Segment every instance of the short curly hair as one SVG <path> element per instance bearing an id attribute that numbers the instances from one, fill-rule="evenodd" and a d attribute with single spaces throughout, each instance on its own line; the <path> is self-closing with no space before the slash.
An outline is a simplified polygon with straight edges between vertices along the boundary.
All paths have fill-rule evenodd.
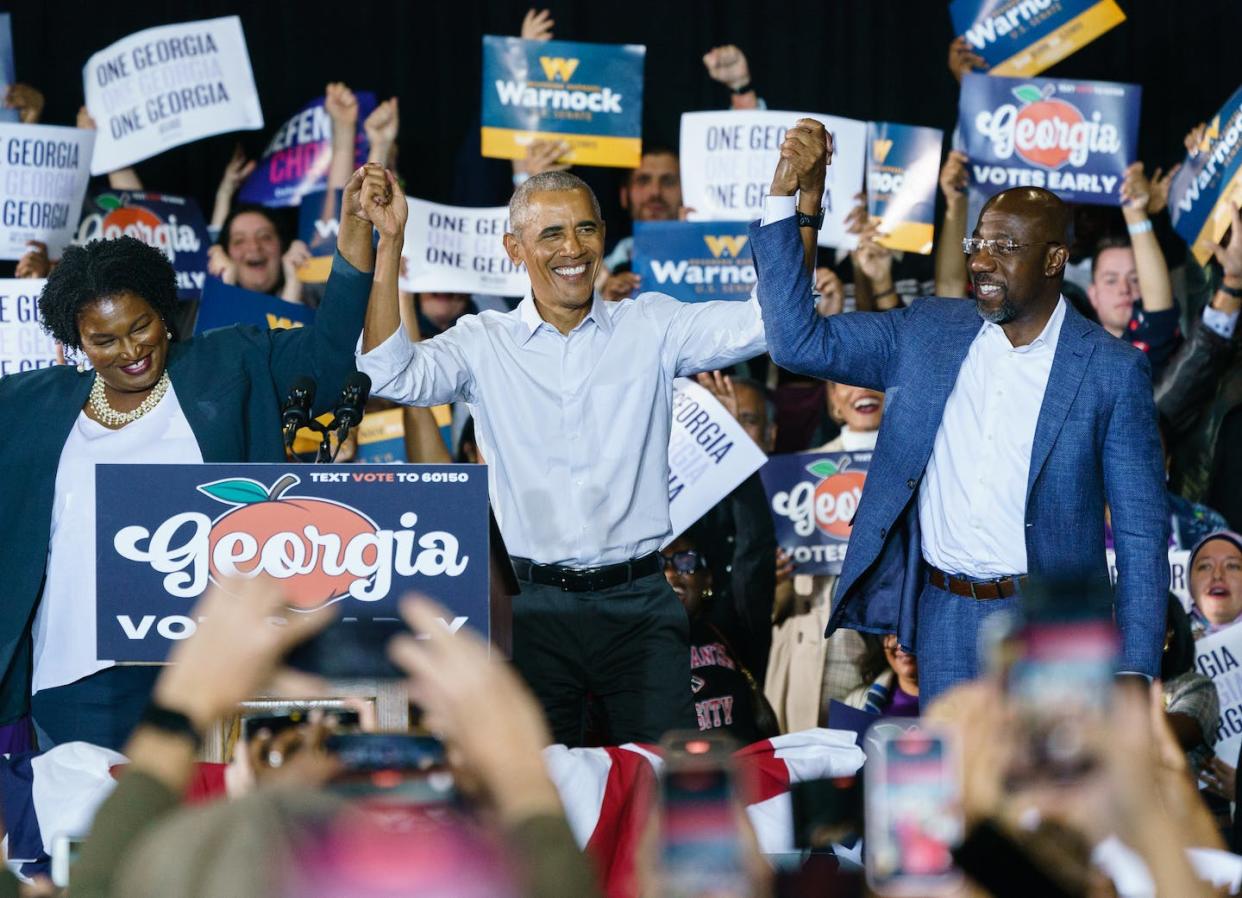
<path id="1" fill-rule="evenodd" d="M 176 275 L 172 265 L 162 251 L 130 236 L 122 236 L 114 239 L 92 241 L 84 246 L 66 248 L 59 263 L 50 274 L 37 303 L 44 330 L 68 348 L 81 349 L 81 340 L 77 320 L 82 308 L 101 298 L 130 292 L 144 299 L 176 334 L 173 325 L 178 307 Z"/>

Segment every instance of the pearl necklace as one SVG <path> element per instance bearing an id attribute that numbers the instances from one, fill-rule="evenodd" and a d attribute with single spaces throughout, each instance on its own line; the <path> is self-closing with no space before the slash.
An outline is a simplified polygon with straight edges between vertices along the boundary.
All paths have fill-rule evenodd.
<path id="1" fill-rule="evenodd" d="M 97 420 L 108 426 L 119 426 L 128 424 L 142 417 L 156 407 L 171 385 L 166 369 L 151 391 L 138 407 L 128 412 L 118 412 L 111 407 L 106 397 L 104 384 L 97 373 L 90 392 L 89 405 Z"/>

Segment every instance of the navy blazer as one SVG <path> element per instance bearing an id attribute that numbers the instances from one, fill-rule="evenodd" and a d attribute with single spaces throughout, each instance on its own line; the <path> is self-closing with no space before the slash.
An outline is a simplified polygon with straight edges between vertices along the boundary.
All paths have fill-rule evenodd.
<path id="1" fill-rule="evenodd" d="M 867 632 L 896 632 L 903 646 L 915 646 L 916 603 L 924 582 L 917 495 L 948 400 L 968 350 L 983 323 L 972 301 L 922 297 L 903 310 L 819 317 L 811 300 L 811 282 L 794 218 L 764 226 L 751 224 L 750 239 L 758 277 L 757 289 L 770 353 L 776 364 L 796 372 L 885 392 L 883 420 L 838 583 L 828 634 L 840 626 Z M 1121 669 L 1155 676 L 1159 672 L 1167 607 L 1169 515 L 1149 365 L 1144 354 L 1085 319 L 1068 304 L 1035 431 L 1026 495 L 1026 548 L 1030 575 L 1081 577 L 1108 584 L 1104 536 L 1105 502 L 1111 507 L 1118 575 L 1113 607 L 1121 636 Z"/>
<path id="2" fill-rule="evenodd" d="M 357 270 L 338 254 L 314 326 L 273 330 L 241 325 L 217 329 L 169 347 L 167 371 L 205 462 L 284 462 L 279 409 L 294 380 L 307 374 L 318 382 L 316 415 L 329 410 L 354 368 L 354 350 L 364 322 L 372 275 Z M 4 572 L 5 591 L 0 599 L 0 723 L 12 721 L 27 711 L 31 660 L 30 628 L 41 592 L 48 555 L 55 484 L 61 451 L 88 397 L 95 375 L 67 365 L 9 375 L 0 380 L 0 416 L 4 429 L 0 447 L 0 517 L 7 531 L 0 543 L 0 571 Z M 93 559 L 71 559 L 67 563 L 90 565 Z"/>

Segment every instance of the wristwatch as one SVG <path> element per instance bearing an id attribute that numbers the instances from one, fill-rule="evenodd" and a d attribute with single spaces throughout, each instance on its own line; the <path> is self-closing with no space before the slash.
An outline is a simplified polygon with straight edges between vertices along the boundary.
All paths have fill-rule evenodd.
<path id="1" fill-rule="evenodd" d="M 1234 298 L 1242 298 L 1242 288 L 1235 288 L 1227 286 L 1223 281 L 1220 284 L 1219 289 Z"/>
<path id="2" fill-rule="evenodd" d="M 825 218 L 825 211 L 822 207 L 817 214 L 813 215 L 796 210 L 797 224 L 799 228 L 805 227 L 809 227 L 813 228 L 817 231 L 821 229 Z"/>
<path id="3" fill-rule="evenodd" d="M 192 743 L 197 751 L 202 746 L 202 736 L 186 714 L 181 712 L 158 705 L 155 701 L 151 701 L 147 706 L 140 719 L 139 723 L 172 735 L 184 737 Z"/>

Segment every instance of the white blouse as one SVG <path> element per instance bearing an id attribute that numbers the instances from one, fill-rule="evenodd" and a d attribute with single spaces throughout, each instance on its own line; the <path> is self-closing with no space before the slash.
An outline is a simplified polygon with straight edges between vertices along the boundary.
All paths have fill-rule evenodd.
<path id="1" fill-rule="evenodd" d="M 96 658 L 95 506 L 95 465 L 102 463 L 203 463 L 201 451 L 171 385 L 161 400 L 149 413 L 118 430 L 110 430 L 81 411 L 61 452 L 56 478 L 46 579 L 33 627 L 33 692 L 63 686 L 114 665 Z M 133 501 L 143 500 L 135 493 Z"/>

